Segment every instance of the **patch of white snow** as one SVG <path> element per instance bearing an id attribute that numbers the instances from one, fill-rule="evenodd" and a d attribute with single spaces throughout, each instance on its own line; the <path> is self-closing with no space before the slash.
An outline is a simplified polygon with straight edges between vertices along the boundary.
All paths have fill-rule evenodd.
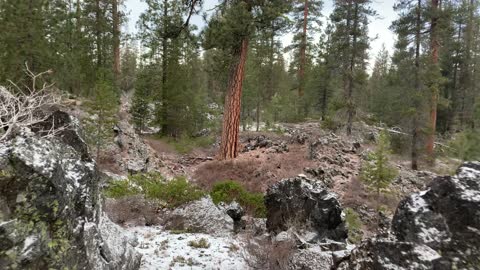
<path id="1" fill-rule="evenodd" d="M 135 248 L 143 255 L 140 269 L 145 270 L 167 269 L 178 270 L 199 270 L 203 269 L 210 270 L 241 270 L 248 269 L 247 263 L 242 255 L 243 250 L 240 241 L 231 236 L 217 237 L 206 234 L 174 234 L 164 230 L 160 227 L 136 227 L 130 229 L 130 232 L 136 235 L 139 240 L 139 245 Z M 204 238 L 209 245 L 207 248 L 194 247 L 189 244 L 191 241 L 197 242 Z"/>

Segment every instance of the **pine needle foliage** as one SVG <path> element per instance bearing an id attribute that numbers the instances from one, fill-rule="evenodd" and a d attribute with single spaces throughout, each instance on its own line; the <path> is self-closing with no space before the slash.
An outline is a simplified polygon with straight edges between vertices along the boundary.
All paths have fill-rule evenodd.
<path id="1" fill-rule="evenodd" d="M 367 160 L 363 163 L 361 171 L 361 178 L 364 183 L 371 189 L 376 191 L 377 195 L 378 195 L 386 189 L 397 175 L 398 174 L 397 170 L 393 167 L 389 165 L 388 157 L 390 153 L 390 142 L 388 134 L 385 131 L 380 134 L 377 145 L 376 150 L 368 155 Z"/>

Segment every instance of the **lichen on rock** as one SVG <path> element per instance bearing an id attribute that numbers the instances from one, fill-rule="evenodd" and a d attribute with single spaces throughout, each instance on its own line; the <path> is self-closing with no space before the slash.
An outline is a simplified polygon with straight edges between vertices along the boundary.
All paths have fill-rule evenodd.
<path id="1" fill-rule="evenodd" d="M 42 136 L 42 125 L 38 124 L 30 129 L 24 129 L 9 140 L 0 145 L 0 199 L 2 203 L 0 210 L 0 269 L 138 269 L 141 259 L 126 240 L 115 243 L 116 252 L 112 252 L 110 258 L 102 255 L 112 244 L 105 240 L 112 224 L 103 217 L 101 207 L 102 203 L 99 188 L 101 179 L 94 162 L 88 155 L 86 146 L 77 129 L 73 128 L 72 118 L 62 112 L 55 112 L 51 115 L 60 116 L 55 124 L 56 128 L 65 127 L 53 136 Z M 88 233 L 93 229 L 97 233 Z"/>

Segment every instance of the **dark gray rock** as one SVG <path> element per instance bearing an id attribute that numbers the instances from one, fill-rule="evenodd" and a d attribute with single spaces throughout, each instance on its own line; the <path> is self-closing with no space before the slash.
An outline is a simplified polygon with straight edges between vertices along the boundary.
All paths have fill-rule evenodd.
<path id="1" fill-rule="evenodd" d="M 267 229 L 272 232 L 277 233 L 288 230 L 291 227 L 295 227 L 313 231 L 317 233 L 319 239 L 323 239 L 327 238 L 335 240 L 343 240 L 347 238 L 347 230 L 342 215 L 342 209 L 338 200 L 336 194 L 328 191 L 322 184 L 304 177 L 295 177 L 297 178 L 285 179 L 268 188 L 265 200 L 267 211 Z"/>
<path id="2" fill-rule="evenodd" d="M 436 250 L 440 251 L 445 260 L 453 263 L 458 267 L 470 267 L 480 265 L 480 162 L 464 163 L 453 176 L 438 177 L 431 182 L 427 190 L 419 193 L 412 194 L 400 202 L 393 219 L 392 230 L 399 240 L 424 244 Z"/>
<path id="3" fill-rule="evenodd" d="M 51 117 L 56 122 L 55 127 L 66 127 L 67 129 L 57 132 L 55 137 L 42 137 L 51 124 L 46 123 L 32 127 L 35 133 L 28 129 L 23 129 L 13 138 L 0 144 L 0 201 L 4 203 L 0 215 L 0 269 L 135 269 L 140 267 L 140 257 L 134 250 L 125 236 L 121 233 L 121 229 L 102 216 L 100 189 L 100 176 L 93 161 L 88 154 L 87 147 L 78 131 L 78 121 L 63 113 L 54 112 Z M 109 233 L 114 230 L 114 235 Z"/>
<path id="4" fill-rule="evenodd" d="M 317 169 L 311 168 L 304 168 L 305 173 L 306 173 L 312 176 L 312 178 L 321 182 L 326 186 L 330 188 L 333 186 L 333 177 L 342 174 L 341 172 L 334 168 L 325 168 L 327 169 L 319 168 L 315 168 Z"/>
<path id="5" fill-rule="evenodd" d="M 193 232 L 204 233 L 222 236 L 227 235 L 234 231 L 234 221 L 230 216 L 213 202 L 210 196 L 206 196 L 201 199 L 175 209 L 172 212 L 167 214 L 167 219 L 166 228 L 172 230 L 180 230 L 188 232 Z"/>
<path id="6" fill-rule="evenodd" d="M 281 153 L 288 152 L 289 150 L 287 143 L 283 141 L 273 141 L 263 135 L 262 135 L 252 138 L 248 138 L 245 145 L 243 149 L 243 152 L 248 152 L 257 149 L 262 149 L 260 148 L 268 149 L 267 151 L 271 153 Z"/>
<path id="7" fill-rule="evenodd" d="M 299 249 L 293 254 L 288 267 L 289 270 L 312 270 L 331 269 L 334 265 L 334 261 L 333 256 L 331 252 L 325 252 L 320 250 L 319 248 L 314 247 L 307 249 Z"/>
<path id="8" fill-rule="evenodd" d="M 358 248 L 354 249 L 351 253 L 348 260 L 341 262 L 337 269 L 341 270 L 360 269 L 385 270 L 389 269 L 402 270 L 443 269 L 439 267 L 441 263 L 440 259 L 441 257 L 436 251 L 425 245 L 406 242 L 399 242 L 388 240 L 369 239 L 361 244 Z"/>

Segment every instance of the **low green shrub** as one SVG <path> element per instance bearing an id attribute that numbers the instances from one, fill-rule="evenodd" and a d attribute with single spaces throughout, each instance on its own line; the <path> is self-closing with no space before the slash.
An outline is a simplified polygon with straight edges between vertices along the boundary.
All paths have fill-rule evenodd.
<path id="1" fill-rule="evenodd" d="M 346 217 L 345 215 L 346 224 L 348 229 L 348 239 L 353 243 L 358 243 L 362 240 L 363 232 L 361 231 L 362 223 L 360 219 L 358 214 L 354 210 L 350 208 L 346 208 L 344 212 L 345 212 Z"/>
<path id="2" fill-rule="evenodd" d="M 119 198 L 141 194 L 141 189 L 132 185 L 132 183 L 127 179 L 128 180 L 123 180 L 113 181 L 109 184 L 108 188 L 104 191 L 105 196 L 111 198 Z"/>
<path id="3" fill-rule="evenodd" d="M 233 181 L 229 180 L 216 183 L 211 190 L 210 194 L 214 203 L 217 204 L 221 202 L 230 203 L 233 201 L 236 201 L 249 212 L 253 215 L 257 217 L 266 217 L 266 208 L 264 202 L 264 195 L 261 193 L 251 193 L 245 190 L 245 189 L 240 183 Z"/>
<path id="4" fill-rule="evenodd" d="M 105 191 L 105 196 L 112 198 L 118 198 L 142 194 L 149 199 L 157 199 L 166 203 L 168 208 L 169 207 L 173 208 L 201 198 L 206 194 L 201 189 L 189 182 L 183 177 L 176 178 L 170 181 L 166 181 L 160 174 L 137 174 L 130 177 L 126 180 L 115 181 L 111 183 Z"/>
<path id="5" fill-rule="evenodd" d="M 480 130 L 466 130 L 457 134 L 456 134 L 449 144 L 450 148 L 450 154 L 455 157 L 460 159 L 463 161 L 469 161 L 476 160 L 480 159 Z"/>
<path id="6" fill-rule="evenodd" d="M 341 126 L 341 124 L 337 121 L 335 120 L 331 117 L 325 117 L 325 118 L 321 123 L 321 127 L 326 130 L 334 131 L 334 132 L 338 130 Z"/>
<path id="7" fill-rule="evenodd" d="M 204 196 L 205 194 L 201 189 L 187 181 L 185 177 L 180 177 L 164 183 L 157 185 L 152 186 L 146 191 L 147 198 L 159 199 L 166 202 L 168 206 L 173 208 L 187 203 L 193 201 L 197 200 Z"/>

